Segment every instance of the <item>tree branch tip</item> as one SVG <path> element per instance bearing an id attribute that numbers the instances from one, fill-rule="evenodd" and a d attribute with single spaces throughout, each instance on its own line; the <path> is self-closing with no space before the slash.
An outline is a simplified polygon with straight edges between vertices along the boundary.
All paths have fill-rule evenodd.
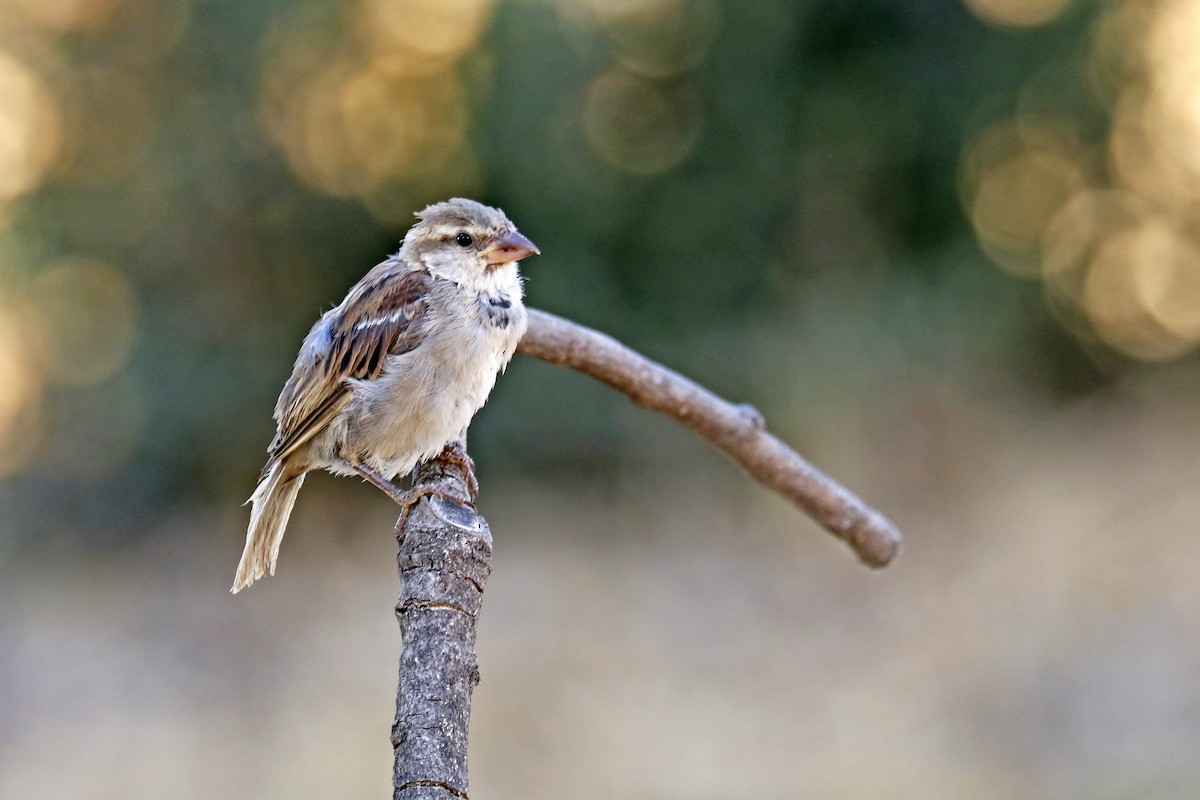
<path id="1" fill-rule="evenodd" d="M 862 563 L 872 569 L 880 570 L 890 565 L 900 553 L 902 549 L 902 537 L 895 525 L 884 516 L 870 509 L 866 509 L 863 514 L 845 533 L 845 539 L 855 552 Z"/>

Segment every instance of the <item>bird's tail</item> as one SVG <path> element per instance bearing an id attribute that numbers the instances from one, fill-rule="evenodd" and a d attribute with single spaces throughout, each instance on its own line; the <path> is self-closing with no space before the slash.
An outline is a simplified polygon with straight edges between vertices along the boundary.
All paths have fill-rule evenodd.
<path id="1" fill-rule="evenodd" d="M 283 462 L 277 462 L 258 485 L 248 502 L 252 505 L 246 542 L 231 591 L 235 594 L 269 572 L 273 575 L 280 545 L 295 501 L 304 479 L 304 471 L 297 474 Z"/>

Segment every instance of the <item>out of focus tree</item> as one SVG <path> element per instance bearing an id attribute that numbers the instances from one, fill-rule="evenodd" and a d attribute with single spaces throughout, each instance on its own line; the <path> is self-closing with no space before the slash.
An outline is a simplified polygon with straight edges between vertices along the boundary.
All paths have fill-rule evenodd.
<path id="1" fill-rule="evenodd" d="M 1197 249 L 1200 134 L 1200 10 L 1189 0 L 1132 0 L 1097 5 L 1059 0 L 766 0 L 748 4 L 708 0 L 265 0 L 0 0 L 0 512 L 0 540 L 9 544 L 51 528 L 134 536 L 145 515 L 190 497 L 248 491 L 272 426 L 267 416 L 305 328 L 365 270 L 396 246 L 416 207 L 458 193 L 501 204 L 547 253 L 528 270 L 531 302 L 614 332 L 734 396 L 778 407 L 853 401 L 860 376 L 923 361 L 987 381 L 1014 380 L 1052 399 L 1084 392 L 1118 370 L 1187 356 L 1200 340 L 1200 253 Z M 551 457 L 604 460 L 632 446 L 621 431 L 617 399 L 550 370 L 515 364 L 473 439 L 482 461 L 501 451 L 511 466 L 533 466 Z"/>

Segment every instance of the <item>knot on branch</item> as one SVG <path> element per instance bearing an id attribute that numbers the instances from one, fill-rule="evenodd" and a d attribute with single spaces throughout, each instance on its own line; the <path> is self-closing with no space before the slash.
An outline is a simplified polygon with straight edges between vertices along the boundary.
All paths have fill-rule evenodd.
<path id="1" fill-rule="evenodd" d="M 742 403 L 736 407 L 738 415 L 742 418 L 743 422 L 751 428 L 753 432 L 759 432 L 765 430 L 766 426 L 765 419 L 761 412 L 754 405 L 747 403 Z"/>

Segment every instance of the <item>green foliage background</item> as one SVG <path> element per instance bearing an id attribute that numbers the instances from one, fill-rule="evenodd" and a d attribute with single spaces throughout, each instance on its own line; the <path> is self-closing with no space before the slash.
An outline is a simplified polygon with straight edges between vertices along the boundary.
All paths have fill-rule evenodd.
<path id="1" fill-rule="evenodd" d="M 394 504 L 358 481 L 311 475 L 292 516 L 277 575 L 232 598 L 226 593 L 245 537 L 245 508 L 274 429 L 269 413 L 308 326 L 400 241 L 417 208 L 461 194 L 503 207 L 544 254 L 524 263 L 529 303 L 596 327 L 766 416 L 770 430 L 898 523 L 907 547 L 893 567 L 872 574 L 789 504 L 756 485 L 695 437 L 582 376 L 518 356 L 470 431 L 496 556 L 478 639 L 482 675 L 472 718 L 472 796 L 496 798 L 862 798 L 1194 798 L 1200 777 L 1198 473 L 1200 288 L 1200 3 L 1173 0 L 0 0 L 0 764 L 0 797 L 328 798 L 385 795 L 396 658 Z"/>
<path id="2" fill-rule="evenodd" d="M 4 43 L 67 82 L 92 73 L 135 88 L 124 106 L 85 96 L 67 115 L 73 158 L 11 207 L 0 238 L 4 286 L 15 296 L 46 262 L 81 256 L 105 260 L 127 275 L 136 299 L 136 341 L 122 369 L 95 386 L 45 388 L 40 441 L 3 484 L 4 535 L 10 543 L 74 525 L 116 538 L 136 536 L 146 520 L 180 502 L 247 493 L 270 431 L 269 410 L 307 325 L 403 236 L 408 212 L 452 192 L 467 191 L 506 209 L 546 253 L 527 265 L 529 301 L 612 333 L 738 399 L 768 406 L 776 425 L 799 432 L 820 403 L 852 404 L 915 361 L 1037 395 L 1069 397 L 1103 382 L 1103 372 L 1046 314 L 1035 291 L 993 269 L 979 252 L 955 192 L 957 164 L 968 138 L 995 118 L 1010 114 L 1028 77 L 1063 62 L 1093 19 L 1090 6 L 1035 30 L 998 31 L 982 24 L 955 0 L 914 3 L 785 1 L 691 4 L 709 16 L 711 40 L 694 63 L 651 81 L 688 94 L 696 117 L 694 141 L 671 167 L 639 175 L 604 162 L 580 132 L 580 107 L 591 81 L 620 61 L 620 40 L 572 4 L 500 2 L 478 42 L 453 69 L 465 91 L 472 178 L 462 181 L 453 167 L 387 183 L 384 220 L 352 197 L 334 197 L 299 181 L 261 122 L 267 54 L 302 17 L 319 42 L 343 36 L 355 6 L 330 3 L 171 2 L 121 6 L 98 28 Z M 517 363 L 473 434 L 483 464 L 509 470 L 616 457 L 622 399 L 539 365 Z M 634 103 L 623 118 L 630 126 L 656 124 Z M 1076 84 L 1063 101 L 1087 108 L 1086 87 Z M 142 119 L 133 134 L 117 122 Z"/>

